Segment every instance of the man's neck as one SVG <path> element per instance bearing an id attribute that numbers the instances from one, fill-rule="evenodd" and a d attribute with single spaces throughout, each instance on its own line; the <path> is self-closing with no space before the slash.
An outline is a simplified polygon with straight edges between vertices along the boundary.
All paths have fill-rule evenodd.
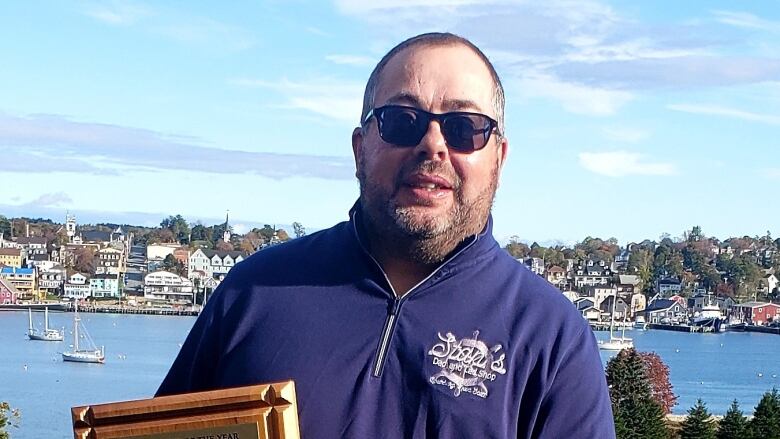
<path id="1" fill-rule="evenodd" d="M 386 276 L 397 298 L 402 297 L 429 275 L 435 270 L 438 264 L 426 264 L 414 261 L 407 252 L 395 252 L 391 249 L 385 246 L 379 245 L 376 238 L 373 234 L 368 233 L 370 252 L 380 265 Z"/>

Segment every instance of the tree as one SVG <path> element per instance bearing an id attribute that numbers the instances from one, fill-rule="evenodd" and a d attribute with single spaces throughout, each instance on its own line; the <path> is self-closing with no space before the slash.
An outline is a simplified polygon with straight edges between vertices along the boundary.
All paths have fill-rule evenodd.
<path id="1" fill-rule="evenodd" d="M 2 236 L 6 239 L 10 238 L 11 232 L 11 223 L 8 218 L 2 215 L 0 215 L 0 236 Z"/>
<path id="2" fill-rule="evenodd" d="M 302 237 L 306 235 L 306 230 L 304 226 L 301 223 L 297 222 L 293 222 L 292 227 L 293 225 L 294 233 L 295 237 L 298 238 Z"/>
<path id="3" fill-rule="evenodd" d="M 75 249 L 72 253 L 73 258 L 72 267 L 75 270 L 82 273 L 94 273 L 96 267 L 95 252 L 93 248 L 89 247 L 80 247 Z"/>
<path id="4" fill-rule="evenodd" d="M 170 216 L 162 221 L 160 224 L 161 228 L 170 230 L 177 242 L 182 243 L 189 242 L 190 238 L 190 227 L 185 219 L 180 214 L 175 216 Z"/>
<path id="5" fill-rule="evenodd" d="M 249 231 L 240 241 L 239 246 L 239 250 L 248 253 L 252 253 L 259 248 L 263 241 L 255 232 Z"/>
<path id="6" fill-rule="evenodd" d="M 669 377 L 669 368 L 655 352 L 640 352 L 639 354 L 644 362 L 646 372 L 651 388 L 651 394 L 653 398 L 662 408 L 665 414 L 671 413 L 672 409 L 677 403 L 677 397 L 674 393 L 672 387 Z"/>
<path id="7" fill-rule="evenodd" d="M 717 439 L 742 439 L 746 437 L 747 431 L 747 421 L 739 407 L 737 400 L 735 399 L 726 413 L 719 423 L 716 435 Z"/>
<path id="8" fill-rule="evenodd" d="M 175 258 L 173 254 L 168 254 L 163 261 L 162 266 L 164 270 L 173 273 L 175 273 L 180 276 L 184 276 L 186 273 L 186 268 L 183 263 L 179 260 Z"/>
<path id="9" fill-rule="evenodd" d="M 663 408 L 653 399 L 651 387 L 643 359 L 634 348 L 621 350 L 607 365 L 606 372 L 618 439 L 666 439 L 668 435 L 664 419 Z"/>
<path id="10" fill-rule="evenodd" d="M 232 244 L 221 239 L 219 239 L 216 244 L 216 250 L 221 251 L 233 251 L 235 250 L 233 245 Z"/>
<path id="11" fill-rule="evenodd" d="M 524 258 L 530 254 L 530 248 L 525 244 L 519 241 L 519 239 L 516 235 L 510 238 L 509 243 L 504 247 L 507 252 L 516 259 Z"/>
<path id="12" fill-rule="evenodd" d="M 780 394 L 775 387 L 770 392 L 766 392 L 762 397 L 755 409 L 753 418 L 748 423 L 747 429 L 749 434 L 748 437 L 756 439 L 763 438 L 776 438 L 780 437 Z"/>
<path id="13" fill-rule="evenodd" d="M 18 427 L 21 415 L 18 409 L 12 409 L 8 403 L 3 401 L 4 402 L 0 402 L 0 439 L 9 439 L 10 437 L 5 427 Z"/>
<path id="14" fill-rule="evenodd" d="M 703 401 L 699 398 L 694 406 L 688 410 L 688 415 L 682 424 L 682 428 L 680 434 L 680 439 L 715 439 L 715 431 L 714 422 Z"/>
<path id="15" fill-rule="evenodd" d="M 166 228 L 161 229 L 155 229 L 146 235 L 147 244 L 164 243 L 172 243 L 176 241 L 176 238 L 171 230 Z"/>

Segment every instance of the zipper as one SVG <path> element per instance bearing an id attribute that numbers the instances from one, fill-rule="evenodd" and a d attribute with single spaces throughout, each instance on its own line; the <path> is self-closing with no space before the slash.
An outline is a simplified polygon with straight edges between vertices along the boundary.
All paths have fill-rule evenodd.
<path id="1" fill-rule="evenodd" d="M 391 339 L 396 319 L 400 306 L 400 301 L 397 297 L 388 308 L 388 313 L 378 349 L 373 372 L 374 377 L 378 377 L 381 375 L 387 353 L 388 346 Z"/>
<path id="2" fill-rule="evenodd" d="M 354 212 L 352 217 L 353 229 L 356 238 L 359 245 L 364 252 L 381 272 L 392 295 L 393 300 L 388 308 L 388 316 L 387 316 L 378 348 L 373 370 L 373 377 L 380 377 L 382 373 L 386 360 L 388 346 L 391 340 L 402 301 L 411 295 L 414 290 L 438 273 L 445 265 L 475 244 L 479 239 L 480 235 L 476 235 L 473 240 L 456 253 L 446 260 L 426 277 L 419 282 L 406 292 L 402 298 L 399 298 L 388 277 L 377 260 L 367 250 L 360 239 L 360 236 L 357 230 L 356 217 L 357 212 Z"/>

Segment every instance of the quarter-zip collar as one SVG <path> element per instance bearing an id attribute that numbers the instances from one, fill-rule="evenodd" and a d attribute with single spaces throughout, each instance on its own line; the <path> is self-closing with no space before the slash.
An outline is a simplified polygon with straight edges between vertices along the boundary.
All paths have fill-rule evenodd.
<path id="1" fill-rule="evenodd" d="M 472 266 L 490 254 L 498 245 L 492 235 L 492 214 L 490 214 L 484 228 L 479 234 L 468 237 L 437 267 L 427 276 L 407 292 L 400 300 L 403 301 L 418 290 L 422 286 L 430 281 L 436 282 L 464 268 Z M 367 257 L 369 257 L 384 278 L 393 299 L 398 298 L 388 278 L 381 266 L 371 253 L 367 244 L 360 232 L 363 223 L 361 203 L 358 198 L 349 212 L 351 229 L 358 244 Z"/>

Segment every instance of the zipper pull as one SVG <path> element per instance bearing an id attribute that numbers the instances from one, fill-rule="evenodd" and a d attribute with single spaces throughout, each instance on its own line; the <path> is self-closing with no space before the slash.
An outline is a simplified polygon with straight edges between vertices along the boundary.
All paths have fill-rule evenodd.
<path id="1" fill-rule="evenodd" d="M 394 316 L 398 313 L 400 302 L 399 298 L 395 298 L 388 306 L 388 315 L 390 316 Z"/>

